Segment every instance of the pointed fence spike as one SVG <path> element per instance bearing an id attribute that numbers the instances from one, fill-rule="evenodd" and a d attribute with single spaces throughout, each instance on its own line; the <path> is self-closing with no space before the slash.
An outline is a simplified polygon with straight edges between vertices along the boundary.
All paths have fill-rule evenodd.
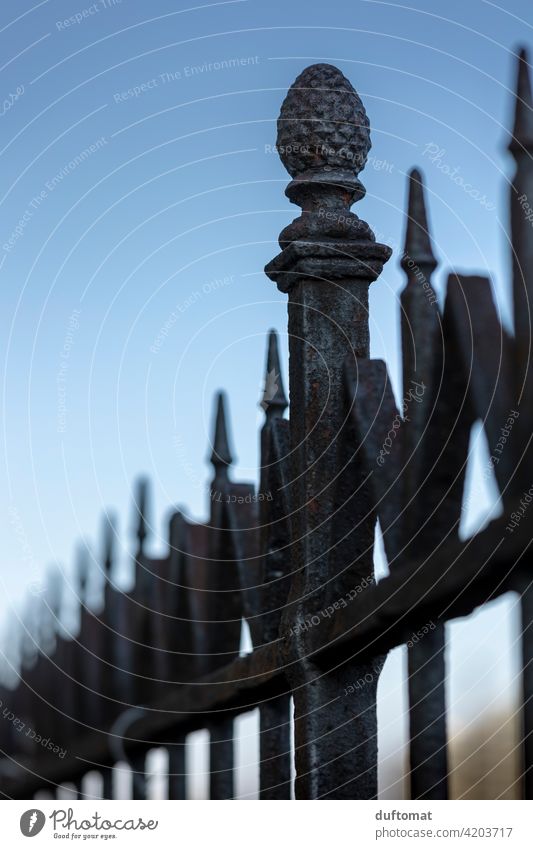
<path id="1" fill-rule="evenodd" d="M 404 249 L 401 265 L 406 272 L 410 280 L 413 276 L 416 282 L 416 267 L 423 269 L 427 278 L 436 267 L 437 263 L 433 251 L 426 208 L 424 183 L 422 174 L 417 168 L 413 168 L 409 174 L 407 222 Z"/>
<path id="2" fill-rule="evenodd" d="M 533 99 L 529 68 L 528 53 L 524 47 L 519 51 L 518 58 L 517 76 L 515 94 L 515 106 L 514 125 L 509 148 L 512 152 L 524 149 L 529 150 L 533 145 Z"/>
<path id="3" fill-rule="evenodd" d="M 228 467 L 233 463 L 233 459 L 229 445 L 226 411 L 226 394 L 220 391 L 217 395 L 215 424 L 213 442 L 213 447 L 210 460 L 215 470 L 215 480 L 222 477 L 226 478 Z"/>
<path id="4" fill-rule="evenodd" d="M 282 417 L 284 412 L 288 405 L 288 403 L 285 393 L 281 373 L 277 331 L 271 329 L 268 338 L 265 379 L 263 395 L 260 405 L 263 409 L 265 413 L 267 421 L 277 417 Z"/>
<path id="5" fill-rule="evenodd" d="M 433 337 L 438 319 L 437 297 L 431 283 L 431 277 L 438 264 L 434 254 L 429 228 L 423 176 L 419 169 L 415 168 L 409 173 L 408 192 L 407 217 L 404 251 L 400 263 L 407 276 L 407 283 L 401 295 L 402 315 L 402 345 L 404 385 L 414 378 L 415 372 L 425 372 L 424 377 L 429 379 L 433 363 Z"/>

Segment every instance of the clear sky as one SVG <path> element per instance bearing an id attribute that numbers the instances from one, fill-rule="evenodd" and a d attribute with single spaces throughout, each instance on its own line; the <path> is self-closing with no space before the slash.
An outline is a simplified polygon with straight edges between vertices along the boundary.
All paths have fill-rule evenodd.
<path id="1" fill-rule="evenodd" d="M 27 587 L 53 562 L 70 571 L 76 541 L 84 534 L 97 544 L 100 515 L 108 506 L 119 512 L 124 562 L 131 543 L 131 489 L 137 474 L 148 473 L 153 483 L 153 551 L 164 547 L 168 507 L 179 502 L 201 519 L 207 508 L 208 453 L 213 393 L 220 386 L 228 391 L 237 479 L 257 480 L 259 408 L 266 332 L 278 328 L 286 363 L 286 299 L 263 274 L 263 266 L 278 252 L 277 234 L 298 212 L 283 195 L 288 176 L 275 152 L 276 119 L 287 88 L 305 65 L 325 61 L 337 65 L 352 81 L 364 101 L 372 126 L 372 158 L 363 175 L 367 197 L 354 208 L 396 252 L 371 294 L 372 355 L 387 358 L 398 391 L 398 295 L 404 282 L 399 266 L 407 170 L 416 164 L 426 173 L 433 236 L 440 263 L 435 282 L 440 296 L 450 269 L 490 273 L 505 321 L 509 315 L 506 199 L 512 163 L 506 151 L 511 115 L 515 48 L 533 42 L 531 0 L 399 3 L 374 0 L 330 0 L 326 3 L 243 0 L 215 3 L 126 0 L 21 0 L 3 3 L 0 10 L 1 77 L 4 102 L 1 111 L 0 347 L 3 397 L 1 517 L 3 611 L 19 607 Z M 451 635 L 459 663 L 449 686 L 472 686 L 471 665 L 486 664 L 484 689 L 471 696 L 466 716 L 510 686 L 514 668 L 513 623 L 505 603 L 474 625 L 458 625 Z M 472 488 L 466 530 L 485 516 L 492 492 L 479 472 L 470 476 Z M 496 659 L 488 643 L 493 628 L 508 641 Z"/>

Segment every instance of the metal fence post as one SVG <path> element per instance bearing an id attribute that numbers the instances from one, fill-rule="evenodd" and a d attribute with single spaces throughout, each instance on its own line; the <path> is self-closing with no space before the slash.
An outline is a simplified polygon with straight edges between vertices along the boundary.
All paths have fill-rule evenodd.
<path id="1" fill-rule="evenodd" d="M 335 670 L 320 668 L 306 657 L 306 628 L 321 626 L 325 598 L 333 597 L 329 582 L 335 573 L 335 545 L 341 540 L 339 522 L 334 523 L 336 482 L 339 472 L 339 437 L 346 423 L 343 387 L 344 360 L 369 356 L 368 289 L 390 256 L 390 248 L 376 242 L 370 227 L 350 211 L 351 204 L 366 193 L 357 176 L 364 166 L 370 147 L 369 123 L 362 102 L 346 77 L 331 65 L 321 64 L 308 67 L 295 81 L 282 106 L 278 124 L 278 152 L 292 179 L 285 194 L 303 209 L 301 216 L 280 233 L 281 253 L 266 267 L 266 274 L 289 296 L 290 400 L 290 425 L 292 468 L 292 567 L 294 574 L 284 628 L 286 652 L 295 704 L 296 794 L 298 798 L 373 798 L 377 792 L 377 735 L 375 701 L 379 670 L 370 664 L 348 663 Z M 354 567 L 357 574 L 373 572 L 372 548 L 374 525 L 370 508 L 359 529 L 361 555 Z M 346 695 L 355 678 L 366 682 L 353 696 Z M 346 513 L 345 532 L 350 534 L 355 521 Z"/>

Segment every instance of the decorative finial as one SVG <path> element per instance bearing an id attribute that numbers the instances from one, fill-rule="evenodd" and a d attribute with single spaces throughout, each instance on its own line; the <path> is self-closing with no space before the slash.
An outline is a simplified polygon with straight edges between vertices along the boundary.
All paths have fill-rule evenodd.
<path id="1" fill-rule="evenodd" d="M 514 153 L 523 150 L 533 150 L 533 102 L 527 50 L 523 48 L 519 52 L 518 61 L 514 126 L 509 148 Z"/>
<path id="2" fill-rule="evenodd" d="M 276 417 L 282 417 L 284 412 L 288 405 L 282 381 L 278 345 L 278 339 L 276 331 L 271 329 L 269 333 L 266 366 L 265 382 L 262 400 L 260 405 L 265 412 L 267 421 Z"/>
<path id="3" fill-rule="evenodd" d="M 227 478 L 227 469 L 232 464 L 233 458 L 229 446 L 228 434 L 225 408 L 226 404 L 225 395 L 222 391 L 217 394 L 217 401 L 215 425 L 213 441 L 213 448 L 211 456 L 211 463 L 214 467 L 215 471 L 215 479 L 223 478 Z"/>
<path id="4" fill-rule="evenodd" d="M 137 481 L 135 503 L 135 515 L 137 519 L 136 532 L 136 537 L 138 541 L 138 554 L 144 553 L 144 543 L 148 534 L 147 507 L 149 491 L 149 483 L 148 479 L 143 477 Z"/>
<path id="5" fill-rule="evenodd" d="M 106 511 L 103 521 L 103 556 L 102 558 L 104 570 L 106 577 L 109 578 L 112 569 L 114 558 L 114 546 L 116 531 L 116 517 Z"/>
<path id="6" fill-rule="evenodd" d="M 437 263 L 433 252 L 426 209 L 424 184 L 422 173 L 414 167 L 409 174 L 408 206 L 404 253 L 401 260 L 401 266 L 408 274 L 418 267 L 423 268 L 426 279 L 436 267 Z"/>
<path id="7" fill-rule="evenodd" d="M 283 252 L 266 266 L 266 274 L 275 281 L 281 291 L 288 292 L 302 275 L 334 279 L 363 279 L 370 284 L 379 275 L 391 252 L 387 246 L 378 244 L 368 224 L 350 211 L 350 206 L 365 195 L 365 190 L 358 177 L 365 165 L 371 145 L 369 123 L 362 101 L 349 81 L 340 70 L 329 64 L 317 64 L 304 69 L 291 87 L 282 105 L 278 123 L 277 149 L 284 165 L 293 178 L 286 190 L 287 197 L 302 208 L 302 215 L 282 231 L 278 240 Z"/>

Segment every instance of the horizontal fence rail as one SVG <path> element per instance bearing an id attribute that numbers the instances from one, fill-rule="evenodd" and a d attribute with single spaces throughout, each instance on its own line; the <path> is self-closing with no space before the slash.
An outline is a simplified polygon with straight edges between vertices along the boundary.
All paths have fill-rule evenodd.
<path id="1" fill-rule="evenodd" d="M 123 591 L 115 584 L 117 525 L 111 513 L 104 518 L 102 549 L 98 556 L 81 545 L 77 565 L 79 623 L 69 630 L 62 621 L 62 584 L 54 573 L 42 593 L 29 596 L 16 683 L 0 686 L 0 790 L 5 798 L 26 798 L 71 782 L 81 799 L 85 774 L 100 773 L 102 798 L 114 798 L 113 767 L 123 761 L 132 769 L 132 798 L 147 797 L 147 753 L 158 746 L 168 753 L 168 799 L 187 798 L 186 736 L 199 728 L 209 731 L 209 798 L 235 798 L 235 718 L 258 708 L 261 799 L 318 798 L 377 798 L 377 687 L 388 651 L 407 643 L 410 793 L 413 799 L 446 799 L 450 793 L 446 716 L 446 622 L 470 614 L 507 591 L 521 597 L 523 796 L 533 799 L 533 596 L 529 550 L 532 537 L 530 519 L 524 515 L 533 497 L 531 452 L 533 379 L 530 366 L 533 239 L 523 199 L 533 198 L 533 105 L 527 56 L 523 50 L 518 61 L 515 119 L 508 146 L 516 167 L 509 191 L 514 336 L 502 326 L 488 277 L 450 273 L 441 307 L 432 283 L 437 264 L 429 224 L 423 175 L 415 168 L 409 175 L 404 249 L 399 261 L 407 279 L 401 295 L 402 394 L 398 405 L 386 363 L 370 358 L 368 292 L 392 252 L 350 208 L 366 192 L 359 178 L 370 149 L 370 124 L 358 94 L 340 70 L 324 63 L 307 67 L 288 91 L 278 121 L 278 152 L 291 178 L 285 194 L 302 212 L 279 236 L 280 252 L 266 267 L 266 274 L 288 298 L 290 416 L 275 331 L 268 334 L 258 486 L 233 481 L 227 402 L 222 392 L 216 399 L 211 455 L 210 514 L 207 523 L 195 523 L 177 509 L 170 515 L 166 556 L 149 556 L 149 485 L 139 480 L 134 505 L 136 547 L 132 590 Z M 460 536 L 470 435 L 475 422 L 482 422 L 500 495 L 502 515 L 467 540 Z M 376 583 L 374 573 L 374 534 L 379 520 L 389 574 Z M 93 606 L 88 589 L 91 574 L 102 575 L 102 603 Z M 253 651 L 242 656 L 243 621 L 248 625 Z"/>

